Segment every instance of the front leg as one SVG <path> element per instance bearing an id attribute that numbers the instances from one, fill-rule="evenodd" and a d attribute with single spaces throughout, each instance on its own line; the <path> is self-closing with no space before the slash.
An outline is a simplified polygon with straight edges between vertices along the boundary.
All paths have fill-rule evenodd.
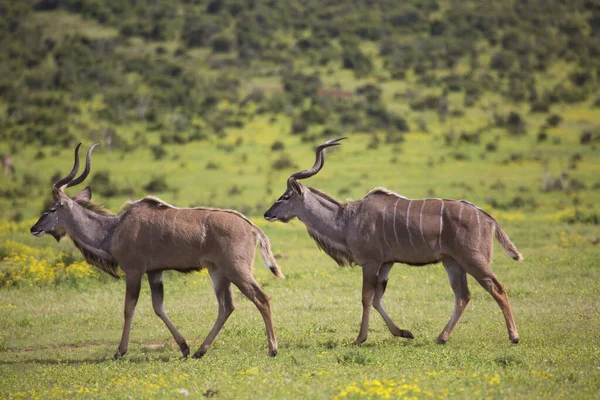
<path id="1" fill-rule="evenodd" d="M 156 314 L 165 324 L 173 336 L 176 342 L 179 346 L 183 356 L 185 359 L 189 354 L 190 350 L 185 340 L 168 316 L 164 308 L 163 300 L 164 298 L 163 275 L 163 271 L 154 271 L 152 272 L 148 272 L 148 279 L 151 291 L 153 308 Z"/>
<path id="2" fill-rule="evenodd" d="M 401 329 L 394 323 L 388 314 L 383 305 L 382 299 L 386 289 L 390 271 L 394 263 L 384 263 L 379 270 L 378 274 L 377 283 L 373 303 L 374 308 L 377 310 L 384 320 L 390 331 L 394 336 L 412 339 L 415 338 L 410 331 Z"/>
<path id="3" fill-rule="evenodd" d="M 363 277 L 362 296 L 362 306 L 363 306 L 360 330 L 357 338 L 354 342 L 355 345 L 360 345 L 368 338 L 368 330 L 370 311 L 372 305 L 376 287 L 377 285 L 377 275 L 380 265 L 366 264 L 362 268 Z"/>
<path id="4" fill-rule="evenodd" d="M 124 305 L 124 324 L 121 341 L 117 351 L 114 357 L 116 359 L 123 356 L 127 352 L 128 346 L 129 336 L 136 305 L 138 300 L 141 286 L 142 273 L 132 272 L 128 272 L 126 275 L 126 289 Z"/>

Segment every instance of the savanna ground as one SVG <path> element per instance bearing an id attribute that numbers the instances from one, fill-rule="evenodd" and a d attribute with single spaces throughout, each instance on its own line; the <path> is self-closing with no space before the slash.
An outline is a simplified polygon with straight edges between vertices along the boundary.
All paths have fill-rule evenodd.
<path id="1" fill-rule="evenodd" d="M 84 74 L 58 88 L 40 84 L 50 97 L 36 97 L 38 81 L 53 80 L 62 52 L 90 63 L 70 60 L 87 73 L 101 59 L 123 93 L 135 88 L 137 99 L 163 91 L 178 99 L 178 86 L 157 86 L 141 73 L 149 69 L 163 80 L 167 58 L 200 80 L 223 72 L 210 66 L 224 56 L 204 47 L 186 49 L 178 62 L 179 41 L 170 36 L 159 42 L 126 36 L 111 24 L 101 24 L 64 10 L 32 13 L 26 20 L 56 45 L 37 67 L 26 57 L 36 75 L 30 76 L 34 123 L 23 118 L 22 137 L 5 130 L 23 142 L 0 140 L 0 153 L 12 153 L 17 170 L 16 177 L 0 177 L 0 398 L 204 398 L 600 398 L 600 252 L 599 101 L 590 83 L 600 74 L 590 67 L 590 82 L 575 87 L 570 100 L 560 101 L 561 87 L 578 76 L 572 60 L 552 59 L 541 73 L 536 72 L 535 89 L 549 101 L 546 111 L 534 111 L 528 101 L 516 99 L 505 81 L 511 71 L 493 71 L 487 66 L 500 45 L 477 40 L 478 67 L 463 57 L 450 67 L 431 68 L 425 76 L 410 65 L 402 79 L 391 78 L 375 42 L 362 40 L 359 47 L 372 64 L 372 72 L 362 77 L 339 65 L 337 40 L 323 40 L 329 47 L 321 55 L 336 55 L 328 64 L 316 63 L 293 46 L 298 38 L 283 30 L 269 39 L 287 43 L 297 73 L 320 75 L 320 85 L 352 94 L 346 109 L 362 102 L 358 88 L 372 88 L 390 113 L 406 119 L 410 132 L 349 128 L 331 111 L 337 122 L 313 123 L 305 133 L 290 135 L 290 125 L 307 111 L 338 103 L 306 98 L 299 104 L 269 105 L 269 92 L 276 100 L 282 86 L 281 65 L 241 68 L 232 72 L 239 80 L 237 97 L 207 93 L 202 85 L 187 95 L 195 101 L 217 96 L 208 115 L 187 115 L 184 108 L 159 104 L 156 119 L 110 114 L 123 108 L 108 101 L 110 93 L 88 85 Z M 52 177 L 71 168 L 73 143 L 40 145 L 28 137 L 29 127 L 48 140 L 62 133 L 63 113 L 71 136 L 88 146 L 98 139 L 103 145 L 95 151 L 90 183 L 96 200 L 116 213 L 124 202 L 152 193 L 175 205 L 234 208 L 244 212 L 268 234 L 286 280 L 275 280 L 257 256 L 254 274 L 271 297 L 279 351 L 276 358 L 268 358 L 263 321 L 256 309 L 235 289 L 237 307 L 205 358 L 184 360 L 166 328 L 152 310 L 149 289 L 143 287 L 133 324 L 129 351 L 123 359 L 112 360 L 121 334 L 124 281 L 111 279 L 89 267 L 67 239 L 57 245 L 51 237 L 33 238 L 28 232 L 50 197 Z M 361 277 L 360 268 L 341 268 L 317 249 L 300 222 L 267 224 L 260 216 L 284 190 L 288 174 L 313 165 L 313 146 L 331 135 L 350 136 L 341 147 L 329 150 L 324 170 L 306 182 L 339 198 L 359 199 L 375 186 L 383 186 L 412 198 L 431 197 L 464 198 L 491 212 L 526 258 L 516 264 L 497 247 L 493 269 L 507 289 L 521 339 L 517 346 L 510 343 L 499 306 L 470 278 L 472 300 L 446 346 L 434 342 L 453 310 L 453 296 L 441 264 L 421 268 L 398 265 L 393 269 L 383 304 L 399 326 L 415 334 L 415 340 L 393 338 L 376 312 L 372 311 L 369 340 L 360 347 L 351 345 L 359 330 Z M 207 273 L 165 273 L 165 309 L 195 351 L 213 325 L 218 309 Z M 496 79 L 497 86 L 483 90 L 474 101 L 463 87 L 442 95 L 447 77 L 475 78 L 481 74 Z M 9 127 L 21 106 L 10 97 L 0 98 L 0 119 Z M 414 108 L 426 96 L 446 97 L 449 107 L 443 119 L 435 107 Z M 222 118 L 234 116 L 238 123 L 217 135 L 211 131 Z M 443 17 L 459 4 L 441 1 L 442 7 L 424 21 Z M 242 104 L 245 95 L 265 89 L 265 101 Z M 120 56 L 137 60 L 124 75 L 116 66 Z M 112 129 L 122 144 L 111 149 L 102 133 Z M 103 58 L 104 40 L 117 42 L 112 58 Z M 419 43 L 422 34 L 401 34 L 402 43 Z M 549 40 L 560 49 L 574 47 L 565 41 Z M 83 37 L 71 46 L 67 38 L 74 33 Z M 50 121 L 61 126 L 56 132 L 43 126 Z M 181 137 L 174 127 L 185 116 Z M 196 137 L 187 131 L 194 128 L 204 134 Z M 184 142 L 164 141 L 173 135 Z M 52 100 L 61 99 L 61 112 Z"/>

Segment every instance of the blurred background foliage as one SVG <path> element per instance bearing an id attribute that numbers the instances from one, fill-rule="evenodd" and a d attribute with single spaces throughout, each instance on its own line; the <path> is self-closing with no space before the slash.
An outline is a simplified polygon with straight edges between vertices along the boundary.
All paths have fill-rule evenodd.
<path id="1" fill-rule="evenodd" d="M 491 158 L 497 166 L 529 161 L 537 163 L 543 191 L 591 189 L 597 182 L 569 177 L 569 171 L 593 157 L 600 134 L 595 115 L 600 104 L 597 79 L 600 72 L 600 3 L 590 0 L 553 0 L 467 1 L 449 0 L 365 1 L 309 0 L 50 0 L 22 1 L 0 0 L 0 151 L 23 166 L 12 180 L 4 179 L 0 195 L 4 207 L 0 217 L 15 219 L 34 216 L 41 208 L 39 199 L 34 207 L 25 187 L 45 187 L 70 164 L 70 149 L 77 141 L 99 141 L 104 151 L 122 154 L 109 160 L 103 170 L 95 169 L 92 182 L 97 195 L 119 200 L 146 193 L 172 191 L 174 202 L 183 189 L 184 205 L 195 204 L 233 206 L 257 216 L 269 200 L 272 182 L 299 165 L 290 146 L 305 143 L 311 146 L 325 138 L 355 134 L 362 149 L 389 152 L 388 164 L 396 163 L 409 133 L 431 135 L 418 149 L 421 168 Z M 184 181 L 170 178 L 175 173 L 190 174 L 190 149 L 208 148 L 225 156 L 202 160 L 203 174 L 215 174 L 220 183 L 225 173 L 241 175 L 252 170 L 260 196 L 235 179 L 205 194 L 187 193 Z M 532 194 L 514 194 L 498 201 L 481 192 L 470 195 L 497 208 L 536 206 Z M 361 195 L 362 185 L 345 184 L 338 187 L 338 195 Z M 560 170 L 548 173 L 547 161 L 560 157 Z M 250 152 L 270 153 L 266 165 L 251 157 Z M 118 162 L 133 154 L 141 154 L 137 164 Z M 469 194 L 467 182 L 458 182 L 464 186 L 448 195 Z M 419 188 L 412 195 L 434 195 L 432 188 Z M 131 173 L 132 178 L 115 177 L 115 171 Z M 386 176 L 371 184 L 390 184 Z M 45 158 L 62 160 L 59 168 Z M 147 169 L 141 164 L 160 162 Z M 232 164 L 246 171 L 229 168 Z"/>

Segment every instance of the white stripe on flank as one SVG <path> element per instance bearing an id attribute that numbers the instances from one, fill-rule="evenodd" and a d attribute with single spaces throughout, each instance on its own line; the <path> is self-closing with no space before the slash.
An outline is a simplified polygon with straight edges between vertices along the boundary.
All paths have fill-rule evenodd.
<path id="1" fill-rule="evenodd" d="M 423 215 L 423 210 L 425 205 L 426 199 L 423 199 L 423 203 L 420 212 L 420 217 L 419 222 L 420 226 L 420 230 L 423 241 L 425 242 L 425 238 L 424 237 L 422 221 Z"/>
<path id="2" fill-rule="evenodd" d="M 181 211 L 181 209 L 177 209 L 176 215 L 175 216 L 173 220 L 172 227 L 173 236 L 175 234 L 176 224 L 176 220 L 180 211 Z"/>
<path id="3" fill-rule="evenodd" d="M 479 214 L 479 210 L 476 208 L 475 207 L 477 220 L 478 230 L 478 234 L 477 239 L 479 240 L 481 229 Z"/>
<path id="4" fill-rule="evenodd" d="M 394 233 L 397 245 L 399 242 L 396 227 L 396 209 L 397 205 L 400 200 L 400 197 L 396 202 L 394 207 L 393 222 Z"/>
<path id="5" fill-rule="evenodd" d="M 166 215 L 169 210 L 170 209 L 166 209 L 163 214 L 163 216 L 160 228 L 162 231 L 164 228 L 164 223 Z"/>
<path id="6" fill-rule="evenodd" d="M 383 237 L 386 244 L 389 248 L 389 244 L 386 237 L 385 228 L 385 216 L 386 208 L 388 207 L 385 207 L 382 214 L 382 223 Z"/>
<path id="7" fill-rule="evenodd" d="M 412 200 L 410 200 L 408 204 L 407 210 L 406 223 L 406 227 L 408 232 L 409 240 L 410 243 L 412 248 L 415 250 L 416 250 L 413 242 L 411 232 L 409 227 L 410 215 L 410 210 L 412 202 Z"/>
<path id="8" fill-rule="evenodd" d="M 455 245 L 456 247 L 458 236 L 458 235 L 460 227 L 461 217 L 464 204 L 463 202 L 460 202 L 459 214 L 458 219 L 458 224 L 457 231 L 455 235 Z"/>
<path id="9" fill-rule="evenodd" d="M 441 202 L 440 220 L 439 245 L 441 251 L 442 249 L 442 238 L 443 220 L 444 203 L 443 199 Z"/>

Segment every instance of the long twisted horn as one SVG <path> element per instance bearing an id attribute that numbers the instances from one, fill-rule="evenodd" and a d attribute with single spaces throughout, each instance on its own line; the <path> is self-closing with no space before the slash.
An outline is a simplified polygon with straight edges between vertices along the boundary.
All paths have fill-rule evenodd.
<path id="1" fill-rule="evenodd" d="M 77 172 L 79 168 L 79 159 L 78 152 L 81 145 L 81 142 L 76 145 L 74 156 L 74 165 L 72 169 L 68 175 L 54 183 L 53 187 L 58 190 L 62 191 L 66 188 L 66 184 L 67 184 L 73 179 Z"/>
<path id="2" fill-rule="evenodd" d="M 341 138 L 331 139 L 317 147 L 316 152 L 316 160 L 312 168 L 294 173 L 288 179 L 288 186 L 292 182 L 299 179 L 305 179 L 313 176 L 321 170 L 324 164 L 324 148 L 340 145 L 339 141 L 346 139 L 346 137 Z"/>
<path id="3" fill-rule="evenodd" d="M 95 147 L 99 146 L 99 143 L 95 143 L 95 144 L 91 146 L 86 155 L 86 165 L 84 170 L 81 175 L 70 182 L 68 183 L 66 187 L 71 187 L 79 184 L 85 180 L 89 174 L 91 167 L 91 154 Z"/>

